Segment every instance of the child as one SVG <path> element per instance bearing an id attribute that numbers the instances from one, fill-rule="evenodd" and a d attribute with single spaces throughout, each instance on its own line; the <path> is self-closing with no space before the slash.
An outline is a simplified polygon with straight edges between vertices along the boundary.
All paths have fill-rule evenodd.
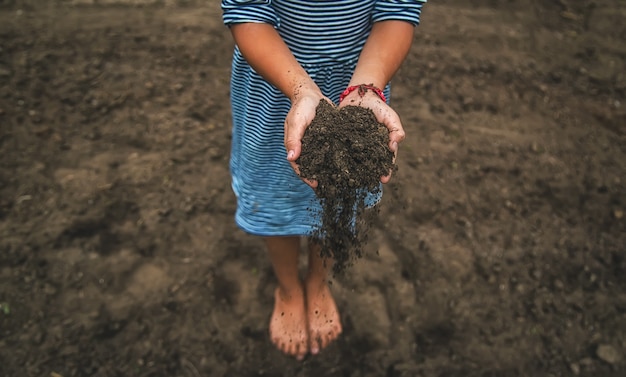
<path id="1" fill-rule="evenodd" d="M 313 189 L 317 183 L 298 179 L 296 162 L 301 150 L 301 138 L 314 116 L 319 100 L 339 102 L 339 106 L 356 105 L 372 109 L 379 121 L 388 127 L 390 139 L 389 146 L 394 155 L 405 135 L 399 117 L 386 103 L 389 92 L 389 82 L 408 53 L 424 0 L 346 0 L 342 1 L 272 0 L 222 0 L 223 20 L 230 28 L 236 44 L 232 65 L 231 98 L 233 121 L 231 160 L 232 187 L 237 197 L 236 223 L 246 232 L 263 237 L 278 283 L 269 329 L 271 340 L 280 350 L 301 360 L 308 352 L 316 354 L 339 336 L 342 330 L 339 314 L 327 283 L 329 264 L 320 259 L 318 246 L 310 242 L 308 272 L 303 282 L 298 275 L 298 260 L 301 236 L 311 234 L 318 222 L 307 208 L 318 204 Z M 381 177 L 381 182 L 387 183 L 391 176 Z"/>

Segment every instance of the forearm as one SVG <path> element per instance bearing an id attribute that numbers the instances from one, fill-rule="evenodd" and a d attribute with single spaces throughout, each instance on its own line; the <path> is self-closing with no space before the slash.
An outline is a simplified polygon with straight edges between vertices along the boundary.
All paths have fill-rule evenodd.
<path id="1" fill-rule="evenodd" d="M 374 24 L 369 37 L 360 55 L 357 65 L 349 85 L 372 84 L 377 87 L 382 88 L 387 85 L 406 57 L 410 49 L 412 42 L 414 30 L 414 26 L 407 22 L 401 21 L 382 21 Z"/>
<path id="2" fill-rule="evenodd" d="M 262 23 L 243 23 L 231 26 L 231 31 L 236 44 L 244 57 L 248 62 L 263 78 L 276 87 L 289 98 L 294 101 L 301 92 L 309 90 L 319 90 L 314 82 L 297 61 L 276 30 L 271 25 Z"/>

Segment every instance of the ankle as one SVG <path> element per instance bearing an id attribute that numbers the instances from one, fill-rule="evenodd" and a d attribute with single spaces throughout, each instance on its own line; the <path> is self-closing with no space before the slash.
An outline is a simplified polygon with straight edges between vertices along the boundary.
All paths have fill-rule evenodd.
<path id="1" fill-rule="evenodd" d="M 297 299 L 303 296 L 303 288 L 300 284 L 292 286 L 288 286 L 278 285 L 277 292 L 282 301 L 290 301 L 294 299 Z"/>
<path id="2" fill-rule="evenodd" d="M 308 294 L 314 293 L 321 292 L 327 289 L 328 289 L 328 282 L 326 278 L 322 278 L 316 277 L 318 278 L 307 278 L 305 282 L 305 284 L 306 290 Z"/>

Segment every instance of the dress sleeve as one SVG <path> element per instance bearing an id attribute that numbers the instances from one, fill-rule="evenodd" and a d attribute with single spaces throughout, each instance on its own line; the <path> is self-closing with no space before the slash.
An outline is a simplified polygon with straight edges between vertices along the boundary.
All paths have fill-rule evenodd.
<path id="1" fill-rule="evenodd" d="M 416 26 L 419 24 L 421 11 L 423 5 L 428 0 L 378 0 L 376 2 L 372 16 L 372 21 L 375 22 L 390 20 L 400 20 L 408 22 Z"/>
<path id="2" fill-rule="evenodd" d="M 277 27 L 279 26 L 279 20 L 275 12 L 270 0 L 222 0 L 221 3 L 222 15 L 224 24 L 228 26 L 239 23 L 267 23 Z"/>

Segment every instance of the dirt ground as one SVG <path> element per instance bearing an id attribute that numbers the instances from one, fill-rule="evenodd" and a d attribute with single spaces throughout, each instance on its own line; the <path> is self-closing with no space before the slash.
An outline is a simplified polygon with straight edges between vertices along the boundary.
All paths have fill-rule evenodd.
<path id="1" fill-rule="evenodd" d="M 203 376 L 617 376 L 626 374 L 626 79 L 626 4 L 620 0 L 441 0 L 428 3 L 410 55 L 393 82 L 392 105 L 402 117 L 408 136 L 400 149 L 398 175 L 386 186 L 379 217 L 371 232 L 366 256 L 333 283 L 345 330 L 341 338 L 320 355 L 297 363 L 272 347 L 267 334 L 274 282 L 261 241 L 238 230 L 233 219 L 235 205 L 228 174 L 230 119 L 228 88 L 232 41 L 221 21 L 218 1 L 136 1 L 141 7 L 114 0 L 0 0 L 0 377 L 143 376 L 192 377 Z"/>

